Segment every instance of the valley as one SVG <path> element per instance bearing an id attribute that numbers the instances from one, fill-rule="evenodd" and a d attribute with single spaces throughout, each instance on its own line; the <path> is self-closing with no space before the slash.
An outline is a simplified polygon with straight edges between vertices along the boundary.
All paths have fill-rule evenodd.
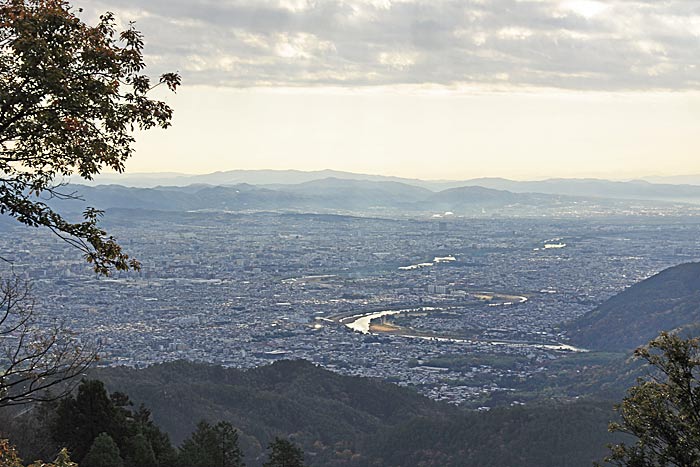
<path id="1" fill-rule="evenodd" d="M 109 210 L 106 222 L 144 264 L 140 273 L 119 273 L 107 279 L 93 276 L 71 250 L 49 234 L 6 227 L 0 240 L 3 251 L 11 251 L 13 272 L 29 279 L 38 297 L 46 324 L 59 316 L 87 342 L 99 342 L 102 355 L 99 365 L 140 367 L 183 359 L 238 368 L 258 367 L 282 359 L 304 359 L 341 374 L 381 378 L 414 389 L 434 399 L 475 408 L 522 402 L 537 397 L 537 390 L 520 391 L 556 374 L 556 362 L 570 360 L 577 349 L 596 350 L 598 346 L 572 340 L 568 325 L 614 295 L 668 267 L 700 257 L 699 224 L 694 218 L 644 217 L 566 219 L 472 218 L 382 218 L 331 214 L 174 212 L 131 210 Z M 382 322 L 367 317 L 386 310 L 396 314 Z M 560 394 L 573 398 L 577 392 L 564 387 Z M 356 318 L 361 332 L 345 325 Z M 425 263 L 433 266 L 409 269 L 403 267 Z M 401 309 L 422 311 L 398 314 Z M 434 261 L 448 256 L 455 261 Z"/>

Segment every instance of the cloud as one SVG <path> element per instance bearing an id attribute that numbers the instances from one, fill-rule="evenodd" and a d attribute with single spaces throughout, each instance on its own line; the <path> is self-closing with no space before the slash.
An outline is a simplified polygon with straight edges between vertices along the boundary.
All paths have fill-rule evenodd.
<path id="1" fill-rule="evenodd" d="M 700 2 L 681 0 L 329 0 L 113 0 L 77 0 L 87 21 L 103 11 L 114 11 L 123 23 L 133 19 L 146 36 L 147 49 L 154 71 L 180 70 L 187 83 L 240 87 L 265 86 L 344 86 L 411 85 L 472 86 L 547 87 L 586 90 L 700 89 L 700 69 L 697 51 L 700 44 Z"/>

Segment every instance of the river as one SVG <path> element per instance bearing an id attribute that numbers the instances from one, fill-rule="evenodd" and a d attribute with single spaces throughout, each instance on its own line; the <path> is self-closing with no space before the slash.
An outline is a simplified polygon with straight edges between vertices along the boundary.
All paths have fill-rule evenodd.
<path id="1" fill-rule="evenodd" d="M 538 343 L 519 341 L 490 341 L 463 339 L 447 337 L 431 336 L 424 336 L 408 334 L 392 334 L 400 337 L 433 341 L 476 344 L 479 343 L 485 343 L 496 346 L 503 346 L 525 348 L 534 348 L 550 350 L 578 352 L 581 353 L 588 352 L 588 350 L 574 347 L 567 344 L 559 343 Z M 340 322 L 351 330 L 365 334 L 381 334 L 379 333 L 372 333 L 370 329 L 372 321 L 387 316 L 391 316 L 406 313 L 415 312 L 432 311 L 440 309 L 435 307 L 419 307 L 417 308 L 395 310 L 387 310 L 350 316 L 341 319 Z"/>

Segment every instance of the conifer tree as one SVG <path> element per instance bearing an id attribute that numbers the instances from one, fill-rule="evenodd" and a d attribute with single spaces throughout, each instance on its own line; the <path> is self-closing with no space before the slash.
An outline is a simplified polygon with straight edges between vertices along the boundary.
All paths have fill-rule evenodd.
<path id="1" fill-rule="evenodd" d="M 97 380 L 87 380 L 82 382 L 75 397 L 69 397 L 61 401 L 57 410 L 57 417 L 52 431 L 54 439 L 60 444 L 68 447 L 76 460 L 81 464 L 91 445 L 100 433 L 108 433 L 113 441 L 116 413 L 116 407 L 109 397 L 103 383 Z"/>
<path id="2" fill-rule="evenodd" d="M 270 443 L 268 449 L 271 451 L 267 462 L 263 464 L 263 467 L 304 467 L 304 454 L 301 448 L 297 447 L 294 443 L 282 438 L 276 437 L 274 441 Z"/>
<path id="3" fill-rule="evenodd" d="M 95 438 L 87 454 L 80 465 L 83 467 L 123 467 L 124 465 L 118 446 L 110 436 L 106 433 L 102 433 Z"/>
<path id="4" fill-rule="evenodd" d="M 125 464 L 126 467 L 157 467 L 156 457 L 151 445 L 147 439 L 143 434 L 140 433 L 130 438 L 126 441 Z"/>
<path id="5" fill-rule="evenodd" d="M 67 397 L 60 402 L 52 431 L 54 440 L 61 445 L 68 447 L 76 460 L 82 465 L 82 461 L 93 441 L 101 433 L 107 433 L 118 447 L 127 467 L 173 467 L 177 455 L 168 438 L 152 421 L 150 411 L 141 405 L 138 410 L 131 410 L 133 405 L 126 394 L 118 392 L 108 395 L 103 383 L 98 380 L 85 380 L 81 384 L 75 397 Z"/>
<path id="6" fill-rule="evenodd" d="M 196 429 L 188 439 L 184 441 L 180 449 L 179 464 L 183 467 L 237 467 L 244 466 L 243 459 L 243 454 L 238 444 L 238 433 L 229 422 L 220 422 L 213 426 L 205 421 L 200 421 Z"/>

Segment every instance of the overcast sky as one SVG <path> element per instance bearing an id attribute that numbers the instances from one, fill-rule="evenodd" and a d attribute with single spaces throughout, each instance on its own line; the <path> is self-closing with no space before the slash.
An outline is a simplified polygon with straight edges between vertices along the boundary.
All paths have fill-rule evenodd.
<path id="1" fill-rule="evenodd" d="M 700 173 L 700 1 L 482 0 L 449 1 L 435 0 L 76 0 L 89 23 L 102 11 L 114 11 L 123 25 L 132 20 L 146 34 L 146 52 L 150 73 L 179 70 L 185 83 L 176 97 L 165 96 L 177 112 L 172 129 L 138 136 L 137 155 L 128 165 L 128 171 L 178 171 L 195 173 L 242 168 L 336 169 L 427 178 L 594 176 L 622 178 L 653 174 Z"/>

